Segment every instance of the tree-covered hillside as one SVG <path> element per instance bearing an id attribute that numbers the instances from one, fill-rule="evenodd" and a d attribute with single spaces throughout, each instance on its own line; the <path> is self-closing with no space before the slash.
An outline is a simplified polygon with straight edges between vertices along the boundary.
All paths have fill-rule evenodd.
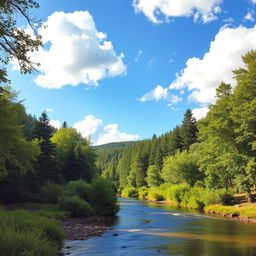
<path id="1" fill-rule="evenodd" d="M 216 91 L 216 102 L 209 106 L 209 112 L 205 118 L 197 122 L 189 109 L 185 112 L 183 120 L 181 124 L 171 131 L 166 133 L 159 137 L 153 136 L 151 139 L 140 141 L 123 148 L 118 147 L 110 148 L 104 148 L 98 152 L 98 157 L 97 166 L 102 175 L 114 183 L 121 189 L 130 186 L 138 188 L 144 186 L 153 187 L 165 183 L 178 184 L 185 183 L 191 186 L 202 184 L 201 185 L 210 189 L 215 189 L 224 188 L 227 190 L 232 189 L 247 192 L 251 200 L 251 188 L 256 182 L 256 51 L 249 51 L 243 58 L 246 67 L 233 71 L 236 82 L 234 89 L 230 84 L 221 83 Z"/>

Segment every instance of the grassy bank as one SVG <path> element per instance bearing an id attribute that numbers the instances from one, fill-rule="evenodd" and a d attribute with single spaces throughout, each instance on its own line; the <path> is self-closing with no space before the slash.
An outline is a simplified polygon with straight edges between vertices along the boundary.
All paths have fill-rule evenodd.
<path id="1" fill-rule="evenodd" d="M 219 204 L 215 205 L 206 206 L 204 210 L 206 212 L 204 213 L 212 214 L 216 214 L 224 216 L 237 217 L 248 219 L 256 219 L 256 205 L 252 204 L 246 204 L 242 206 L 237 207 L 235 206 L 228 206 L 218 205 Z"/>
<path id="2" fill-rule="evenodd" d="M 39 216 L 38 214 L 29 212 L 24 210 L 8 211 L 1 209 L 0 212 L 0 256 L 15 256 L 19 255 L 26 256 L 57 256 L 63 244 L 64 234 L 62 230 L 58 221 L 43 216 Z"/>

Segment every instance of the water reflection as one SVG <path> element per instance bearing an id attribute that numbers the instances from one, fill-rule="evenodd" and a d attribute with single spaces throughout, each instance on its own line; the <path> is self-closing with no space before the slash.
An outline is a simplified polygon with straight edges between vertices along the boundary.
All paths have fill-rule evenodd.
<path id="1" fill-rule="evenodd" d="M 197 212 L 170 206 L 160 205 L 139 201 L 127 199 L 120 199 L 121 210 L 118 216 L 117 221 L 113 226 L 113 230 L 107 232 L 101 237 L 92 238 L 85 241 L 80 241 L 66 242 L 72 247 L 70 251 L 71 255 L 83 256 L 88 255 L 109 255 L 113 256 L 128 255 L 140 256 L 159 255 L 196 256 L 256 256 L 256 225 L 237 222 L 220 218 L 215 218 L 203 215 Z"/>

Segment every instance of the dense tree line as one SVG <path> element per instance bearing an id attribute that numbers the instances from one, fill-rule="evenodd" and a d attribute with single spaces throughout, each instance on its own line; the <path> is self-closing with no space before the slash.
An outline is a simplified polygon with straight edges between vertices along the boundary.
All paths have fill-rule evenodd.
<path id="1" fill-rule="evenodd" d="M 0 201 L 4 201 L 8 202 L 15 201 L 33 200 L 33 195 L 39 192 L 41 187 L 49 181 L 56 184 L 65 183 L 69 181 L 82 179 L 90 183 L 95 174 L 95 169 L 96 155 L 88 140 L 82 137 L 75 129 L 66 127 L 57 130 L 49 124 L 49 119 L 46 112 L 43 112 L 39 119 L 25 113 L 25 109 L 21 102 L 17 102 L 16 93 L 12 91 L 10 87 L 4 87 L 0 97 L 0 193 Z"/>
<path id="2" fill-rule="evenodd" d="M 154 136 L 150 139 L 136 142 L 124 148 L 107 148 L 98 150 L 99 156 L 97 166 L 102 175 L 115 183 L 121 189 L 128 186 L 138 187 L 147 186 L 157 186 L 165 182 L 173 184 L 187 183 L 191 186 L 198 185 L 216 189 L 220 188 L 231 189 L 247 192 L 251 200 L 251 188 L 256 182 L 256 51 L 251 51 L 242 57 L 246 67 L 233 71 L 236 84 L 234 88 L 229 84 L 221 83 L 216 91 L 216 102 L 209 106 L 209 112 L 205 118 L 197 122 L 193 116 L 190 110 L 186 111 L 181 125 L 176 127 L 171 131 L 159 137 Z"/>
<path id="3" fill-rule="evenodd" d="M 149 184 L 160 184 L 163 180 L 160 175 L 164 163 L 164 159 L 168 156 L 172 156 L 178 151 L 187 150 L 191 145 L 197 141 L 197 123 L 190 110 L 188 109 L 184 115 L 182 125 L 176 127 L 171 131 L 166 133 L 159 137 L 158 138 L 155 134 L 151 139 L 135 142 L 124 147 L 100 148 L 97 149 L 98 155 L 97 167 L 99 172 L 105 177 L 116 184 L 119 187 L 123 188 L 129 185 L 130 186 L 140 187 Z"/>

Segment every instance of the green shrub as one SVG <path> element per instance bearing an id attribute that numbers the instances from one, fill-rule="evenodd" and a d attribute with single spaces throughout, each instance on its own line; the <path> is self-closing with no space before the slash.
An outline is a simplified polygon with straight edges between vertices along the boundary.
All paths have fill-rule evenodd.
<path id="1" fill-rule="evenodd" d="M 188 192 L 190 190 L 190 186 L 186 184 L 179 184 L 181 185 L 177 185 L 169 186 L 166 191 L 166 199 L 171 202 L 176 203 L 181 203 L 186 192 Z"/>
<path id="2" fill-rule="evenodd" d="M 64 190 L 64 186 L 62 185 L 56 184 L 49 182 L 46 183 L 46 184 L 41 187 L 39 195 L 39 201 L 45 203 L 50 203 L 54 204 L 58 202 L 58 198 L 60 197 Z"/>
<path id="3" fill-rule="evenodd" d="M 143 186 L 144 187 L 140 187 L 138 190 L 138 193 L 139 199 L 143 200 L 147 199 L 149 189 L 147 187 Z"/>
<path id="4" fill-rule="evenodd" d="M 63 244 L 64 234 L 58 222 L 58 221 L 46 218 L 33 213 L 28 212 L 19 210 L 19 211 L 10 212 L 0 211 L 0 255 L 2 256 L 6 255 L 11 256 L 15 256 L 19 255 L 26 256 L 43 256 L 47 255 L 51 256 L 58 255 L 59 250 Z"/>
<path id="5" fill-rule="evenodd" d="M 234 205 L 236 202 L 235 197 L 230 193 L 225 191 L 225 192 L 219 194 L 220 202 L 221 204 L 226 206 L 230 205 Z"/>
<path id="6" fill-rule="evenodd" d="M 196 209 L 200 209 L 202 210 L 205 206 L 218 203 L 220 202 L 219 196 L 219 192 L 215 190 L 211 190 L 201 187 L 194 187 L 192 188 L 186 192 L 181 203 L 184 206 L 190 208 Z"/>
<path id="7" fill-rule="evenodd" d="M 161 194 L 156 191 L 149 191 L 148 196 L 148 200 L 155 201 L 160 201 L 164 200 L 164 198 Z"/>
<path id="8" fill-rule="evenodd" d="M 124 197 L 138 197 L 138 189 L 134 187 L 125 187 L 122 191 L 121 196 Z"/>
<path id="9" fill-rule="evenodd" d="M 163 195 L 164 190 L 163 190 L 158 187 L 153 187 L 149 189 L 147 198 L 149 199 L 147 200 L 156 201 L 161 201 L 165 199 Z"/>
<path id="10" fill-rule="evenodd" d="M 111 183 L 105 179 L 101 177 L 98 177 L 93 180 L 91 185 L 92 187 L 92 194 L 91 201 L 90 201 L 92 205 L 95 210 L 96 214 L 106 216 L 110 216 L 115 215 L 119 211 L 119 207 L 116 194 L 114 191 Z"/>
<path id="11" fill-rule="evenodd" d="M 70 181 L 67 185 L 65 191 L 65 195 L 70 196 L 77 196 L 84 200 L 88 202 L 91 200 L 92 193 L 92 189 L 91 185 L 87 183 L 83 180 L 77 180 L 75 181 Z"/>
<path id="12" fill-rule="evenodd" d="M 82 199 L 77 196 L 68 196 L 64 197 L 64 195 L 59 201 L 60 208 L 61 210 L 69 212 L 70 216 L 73 217 L 87 217 L 93 214 L 93 210 L 89 203 Z"/>

